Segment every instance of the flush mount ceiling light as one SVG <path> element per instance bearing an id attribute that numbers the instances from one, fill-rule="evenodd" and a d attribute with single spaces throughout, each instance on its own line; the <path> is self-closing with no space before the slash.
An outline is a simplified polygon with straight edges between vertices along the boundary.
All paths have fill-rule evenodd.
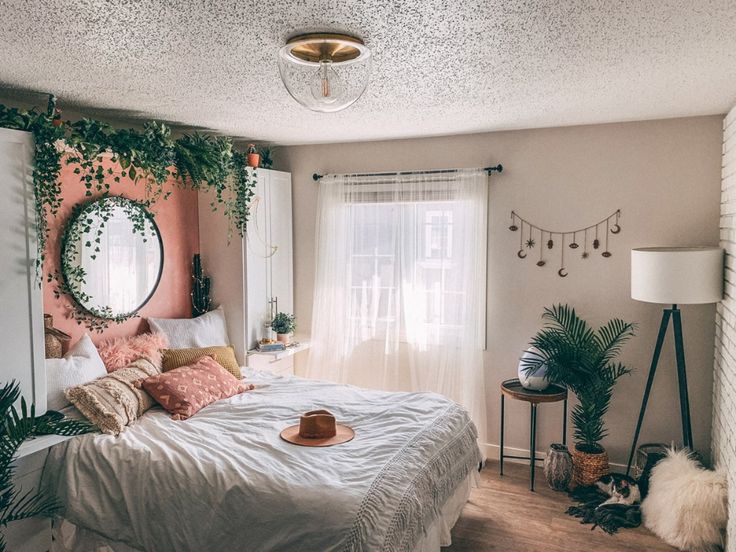
<path id="1" fill-rule="evenodd" d="M 371 53 L 360 38 L 344 34 L 330 33 L 310 33 L 292 37 L 279 51 L 279 68 L 281 77 L 288 91 L 294 99 L 311 110 L 321 112 L 333 112 L 341 110 L 353 104 L 362 94 L 367 86 L 371 65 Z"/>

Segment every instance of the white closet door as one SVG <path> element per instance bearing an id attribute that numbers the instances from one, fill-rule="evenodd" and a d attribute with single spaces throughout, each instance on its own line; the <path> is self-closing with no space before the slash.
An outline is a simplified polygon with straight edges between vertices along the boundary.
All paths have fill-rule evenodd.
<path id="1" fill-rule="evenodd" d="M 4 199 L 0 203 L 0 257 L 3 261 L 0 265 L 0 346 L 3 356 L 0 385 L 14 379 L 20 383 L 21 391 L 27 402 L 35 402 L 37 414 L 46 411 L 46 387 L 44 357 L 43 312 L 41 289 L 35 278 L 35 264 L 36 252 L 34 200 L 32 182 L 34 142 L 31 133 L 0 129 L 0 182 L 4 191 Z"/>
<path id="2" fill-rule="evenodd" d="M 269 258 L 271 254 L 268 218 L 268 191 L 269 171 L 259 169 L 256 181 L 255 194 L 250 207 L 250 216 L 247 229 L 246 243 L 247 305 L 247 315 L 248 319 L 246 341 L 246 349 L 253 348 L 261 338 L 266 335 L 265 324 L 270 322 L 270 307 L 269 302 L 270 292 Z"/>
<path id="3" fill-rule="evenodd" d="M 270 243 L 275 252 L 270 259 L 270 296 L 278 300 L 278 310 L 282 312 L 293 313 L 293 268 L 291 174 L 277 171 L 269 171 L 268 192 Z"/>

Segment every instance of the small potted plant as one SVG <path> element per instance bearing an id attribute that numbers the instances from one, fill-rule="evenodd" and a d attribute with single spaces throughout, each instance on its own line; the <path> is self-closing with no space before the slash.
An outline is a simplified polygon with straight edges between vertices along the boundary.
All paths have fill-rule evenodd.
<path id="1" fill-rule="evenodd" d="M 526 370 L 533 374 L 542 364 L 546 364 L 549 382 L 565 386 L 577 396 L 578 403 L 572 410 L 575 443 L 571 451 L 573 462 L 573 480 L 576 485 L 587 486 L 609 472 L 608 455 L 600 442 L 608 435 L 603 419 L 609 407 L 614 386 L 618 378 L 630 372 L 629 368 L 616 360 L 624 343 L 634 335 L 635 325 L 615 318 L 596 330 L 578 316 L 575 310 L 566 305 L 558 305 L 551 308 L 546 307 L 542 317 L 547 323 L 530 342 L 541 354 L 526 358 Z"/>
<path id="2" fill-rule="evenodd" d="M 271 324 L 271 328 L 277 335 L 277 341 L 282 342 L 286 345 L 289 343 L 289 336 L 295 331 L 295 316 L 287 313 L 279 312 L 275 316 Z"/>
<path id="3" fill-rule="evenodd" d="M 271 169 L 273 165 L 273 148 L 267 146 L 260 149 L 260 163 L 259 167 L 266 169 Z"/>
<path id="4" fill-rule="evenodd" d="M 247 166 L 254 168 L 258 168 L 260 163 L 260 155 L 257 150 L 255 144 L 248 144 L 247 151 Z"/>

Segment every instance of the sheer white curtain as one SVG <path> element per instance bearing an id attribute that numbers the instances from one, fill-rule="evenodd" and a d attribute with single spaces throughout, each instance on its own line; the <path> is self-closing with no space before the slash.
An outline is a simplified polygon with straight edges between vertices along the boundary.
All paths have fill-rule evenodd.
<path id="1" fill-rule="evenodd" d="M 484 170 L 464 170 L 453 173 L 408 175 L 385 177 L 327 176 L 320 182 L 316 259 L 316 279 L 308 376 L 367 387 L 395 391 L 429 391 L 441 393 L 466 407 L 485 441 L 485 396 L 482 353 L 485 343 L 487 224 L 487 176 Z"/>

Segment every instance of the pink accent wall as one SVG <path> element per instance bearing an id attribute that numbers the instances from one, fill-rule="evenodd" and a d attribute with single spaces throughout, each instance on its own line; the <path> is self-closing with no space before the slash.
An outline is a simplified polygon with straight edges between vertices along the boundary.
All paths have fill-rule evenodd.
<path id="1" fill-rule="evenodd" d="M 145 320 L 147 316 L 186 318 L 191 316 L 191 258 L 199 249 L 198 202 L 196 191 L 177 188 L 172 181 L 165 183 L 165 189 L 173 192 L 167 200 L 161 199 L 151 208 L 163 240 L 164 262 L 161 280 L 152 298 L 140 311 L 140 318 L 133 318 L 121 324 L 112 323 L 102 334 L 89 332 L 95 344 L 104 338 L 134 335 L 148 331 L 148 325 Z M 46 252 L 45 275 L 58 269 L 60 263 L 59 258 L 60 241 L 73 206 L 78 202 L 86 200 L 84 186 L 79 180 L 79 175 L 74 174 L 74 166 L 63 166 L 60 177 L 63 194 L 63 203 L 58 215 L 49 219 L 51 231 Z M 66 297 L 56 299 L 53 292 L 54 284 L 48 283 L 44 276 L 43 289 L 44 312 L 54 316 L 54 326 L 72 335 L 71 345 L 89 330 L 68 317 L 70 300 Z M 121 183 L 112 183 L 111 194 L 120 195 L 134 199 L 143 199 L 145 195 L 145 185 L 142 181 L 134 185 L 129 179 L 122 179 Z"/>

